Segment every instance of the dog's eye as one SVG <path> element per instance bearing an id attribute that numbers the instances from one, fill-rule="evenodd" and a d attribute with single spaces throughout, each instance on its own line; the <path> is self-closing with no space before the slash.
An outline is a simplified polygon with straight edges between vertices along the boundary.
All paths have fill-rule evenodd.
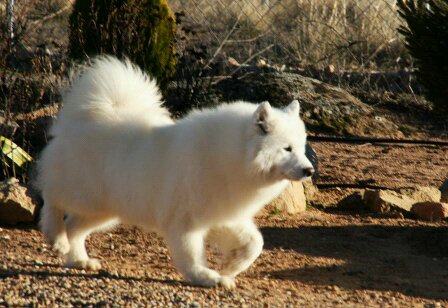
<path id="1" fill-rule="evenodd" d="M 284 148 L 283 149 L 288 152 L 292 152 L 292 148 L 293 147 L 289 146 Z"/>

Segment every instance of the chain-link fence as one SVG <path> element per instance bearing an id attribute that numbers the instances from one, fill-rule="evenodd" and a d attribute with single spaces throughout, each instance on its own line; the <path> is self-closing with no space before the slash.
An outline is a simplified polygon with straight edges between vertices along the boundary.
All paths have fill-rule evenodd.
<path id="1" fill-rule="evenodd" d="M 188 28 L 191 41 L 205 45 L 208 50 L 206 64 L 226 62 L 231 57 L 241 64 L 254 63 L 261 59 L 272 65 L 304 68 L 311 67 L 321 69 L 326 67 L 347 71 L 373 70 L 392 71 L 411 65 L 397 29 L 401 22 L 397 12 L 395 0 L 170 0 L 169 3 L 181 19 L 181 27 Z M 19 17 L 14 25 L 14 13 L 23 15 L 26 1 L 14 0 L 6 0 L 0 8 L 3 12 L 3 28 L 11 38 L 25 20 Z M 71 1 L 51 0 L 45 6 L 50 7 L 57 7 L 46 16 L 27 16 L 27 27 L 42 28 L 47 21 L 58 16 L 59 10 L 66 10 Z M 36 44 L 34 35 L 23 39 Z M 51 33 L 47 38 L 48 43 L 52 41 Z"/>
<path id="2" fill-rule="evenodd" d="M 409 65 L 405 50 L 397 29 L 401 21 L 397 13 L 395 0 L 181 0 L 169 1 L 175 11 L 183 11 L 185 15 L 184 20 L 195 29 L 197 40 L 207 44 L 211 51 L 208 61 L 218 61 L 231 57 L 242 63 L 263 59 L 274 65 L 298 67 L 308 67 L 323 68 L 330 66 L 340 70 L 394 70 Z"/>

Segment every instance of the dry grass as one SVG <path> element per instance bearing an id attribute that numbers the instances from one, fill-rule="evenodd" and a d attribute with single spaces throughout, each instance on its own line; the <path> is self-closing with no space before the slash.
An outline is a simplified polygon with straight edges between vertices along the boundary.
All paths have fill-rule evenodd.
<path id="1" fill-rule="evenodd" d="M 235 51 L 235 44 L 230 44 L 232 52 L 223 48 L 223 52 L 232 53 L 241 61 L 269 44 L 276 43 L 276 48 L 270 54 L 274 61 L 291 61 L 305 65 L 311 64 L 321 66 L 332 64 L 340 68 L 390 68 L 395 65 L 395 60 L 406 52 L 396 29 L 401 22 L 396 11 L 396 5 L 394 0 L 230 0 L 172 0 L 171 4 L 176 11 L 184 10 L 190 19 L 204 27 L 211 35 L 211 43 L 218 44 L 228 33 L 241 13 L 240 26 L 231 36 L 231 40 L 246 40 L 252 38 L 258 39 L 241 44 Z"/>
<path id="2" fill-rule="evenodd" d="M 68 9 L 58 13 L 63 8 L 67 7 L 67 0 L 47 0 L 45 1 L 15 1 L 14 12 L 14 36 L 12 40 L 6 23 L 7 17 L 5 4 L 0 6 L 0 135 L 12 140 L 16 144 L 33 156 L 37 154 L 43 143 L 44 132 L 38 122 L 28 121 L 24 115 L 33 113 L 43 107 L 57 103 L 60 99 L 59 90 L 62 80 L 66 80 L 64 73 L 65 65 L 61 51 L 66 44 Z M 15 176 L 26 182 L 29 176 L 29 164 L 24 168 L 17 168 L 12 164 L 7 165 L 8 160 L 0 155 L 0 179 Z"/>
<path id="3" fill-rule="evenodd" d="M 216 49 L 231 30 L 240 15 L 238 28 L 232 33 L 221 54 L 225 58 L 231 55 L 241 62 L 274 43 L 275 47 L 262 54 L 273 63 L 299 64 L 303 66 L 311 65 L 321 67 L 332 64 L 341 69 L 377 69 L 392 69 L 396 67 L 396 60 L 407 54 L 396 30 L 401 21 L 397 13 L 395 0 L 168 0 L 174 11 L 184 11 L 192 22 L 202 27 L 202 40 L 206 41 L 212 51 Z M 73 0 L 41 0 L 38 5 L 27 5 L 22 1 L 16 1 L 17 10 L 31 22 L 39 19 L 50 12 L 55 12 Z M 32 27 L 31 32 L 37 31 Z"/>

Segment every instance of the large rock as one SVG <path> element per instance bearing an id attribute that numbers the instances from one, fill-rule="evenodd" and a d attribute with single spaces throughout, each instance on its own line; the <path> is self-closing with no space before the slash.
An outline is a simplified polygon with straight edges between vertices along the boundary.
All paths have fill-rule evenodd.
<path id="1" fill-rule="evenodd" d="M 290 182 L 290 183 L 280 196 L 273 200 L 267 207 L 268 210 L 274 210 L 291 214 L 295 214 L 306 210 L 306 199 L 304 189 L 302 182 Z"/>
<path id="2" fill-rule="evenodd" d="M 372 190 L 368 189 L 364 191 L 363 200 L 368 209 L 373 212 L 378 213 L 399 212 L 404 213 L 408 213 L 411 209 L 413 204 L 416 203 L 415 200 L 405 195 L 400 194 L 394 191 L 386 190 Z"/>
<path id="3" fill-rule="evenodd" d="M 305 198 L 307 202 L 311 202 L 315 200 L 317 195 L 319 192 L 319 191 L 316 185 L 315 186 L 311 180 L 306 180 L 302 182 L 303 188 L 304 188 Z"/>
<path id="4" fill-rule="evenodd" d="M 367 189 L 364 193 L 363 200 L 368 209 L 373 212 L 380 213 L 395 212 L 410 213 L 413 204 L 421 202 L 440 202 L 441 198 L 441 192 L 436 187 L 424 186 L 416 186 L 414 187 L 402 189 L 397 192 L 389 190 L 371 190 Z"/>
<path id="5" fill-rule="evenodd" d="M 422 202 L 416 203 L 412 206 L 411 211 L 418 219 L 429 221 L 436 221 L 448 218 L 448 204 L 440 202 L 433 202 L 427 201 L 429 202 Z"/>
<path id="6" fill-rule="evenodd" d="M 18 180 L 14 178 L 11 178 L 0 183 L 0 223 L 12 225 L 23 222 L 33 222 L 37 214 L 37 207 L 35 202 L 34 202 L 31 194 L 25 186 L 20 184 Z"/>
<path id="7" fill-rule="evenodd" d="M 443 202 L 448 203 L 448 180 L 447 180 L 441 185 L 440 189 L 441 193 L 441 202 Z"/>
<path id="8" fill-rule="evenodd" d="M 441 192 L 438 188 L 429 186 L 416 186 L 409 188 L 402 189 L 401 188 L 400 193 L 407 196 L 412 199 L 416 202 L 424 202 L 428 201 L 439 202 L 441 199 Z"/>
<path id="9" fill-rule="evenodd" d="M 309 127 L 318 130 L 327 132 L 360 135 L 375 135 L 401 137 L 398 126 L 384 118 L 375 117 L 372 108 L 341 88 L 327 84 L 315 79 L 292 73 L 268 72 L 250 72 L 222 80 L 215 86 L 223 101 L 247 100 L 255 102 L 268 101 L 275 106 L 280 107 L 286 105 L 295 98 L 300 102 L 303 112 L 303 118 Z"/>

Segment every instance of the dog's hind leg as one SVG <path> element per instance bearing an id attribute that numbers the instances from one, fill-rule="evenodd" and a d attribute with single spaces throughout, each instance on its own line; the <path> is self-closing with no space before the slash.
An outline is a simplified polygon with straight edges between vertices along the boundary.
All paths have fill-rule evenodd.
<path id="1" fill-rule="evenodd" d="M 218 249 L 223 253 L 223 268 L 220 274 L 233 278 L 246 269 L 252 264 L 261 253 L 263 246 L 263 239 L 261 234 L 255 225 L 251 220 L 246 222 L 233 224 L 219 227 L 211 230 L 208 237 L 211 243 L 216 245 Z"/>
<path id="2" fill-rule="evenodd" d="M 40 228 L 44 234 L 47 241 L 52 245 L 53 249 L 63 255 L 69 251 L 70 247 L 67 237 L 66 228 L 64 220 L 64 212 L 62 209 L 52 206 L 50 202 L 46 202 L 42 209 L 40 213 Z"/>
<path id="3" fill-rule="evenodd" d="M 89 234 L 96 230 L 105 228 L 116 224 L 117 220 L 111 217 L 97 216 L 89 217 L 91 216 L 82 216 L 75 214 L 69 214 L 69 215 L 66 221 L 68 241 L 70 245 L 70 249 L 66 256 L 65 265 L 69 267 L 93 270 L 99 270 L 101 267 L 99 260 L 93 258 L 89 258 L 85 246 L 85 240 Z"/>
<path id="4" fill-rule="evenodd" d="M 176 266 L 188 280 L 194 284 L 202 286 L 211 287 L 220 284 L 229 289 L 236 287 L 232 279 L 222 276 L 217 272 L 207 267 L 204 246 L 204 239 L 205 231 L 201 230 L 181 230 L 177 229 L 166 236 L 166 239 Z"/>

